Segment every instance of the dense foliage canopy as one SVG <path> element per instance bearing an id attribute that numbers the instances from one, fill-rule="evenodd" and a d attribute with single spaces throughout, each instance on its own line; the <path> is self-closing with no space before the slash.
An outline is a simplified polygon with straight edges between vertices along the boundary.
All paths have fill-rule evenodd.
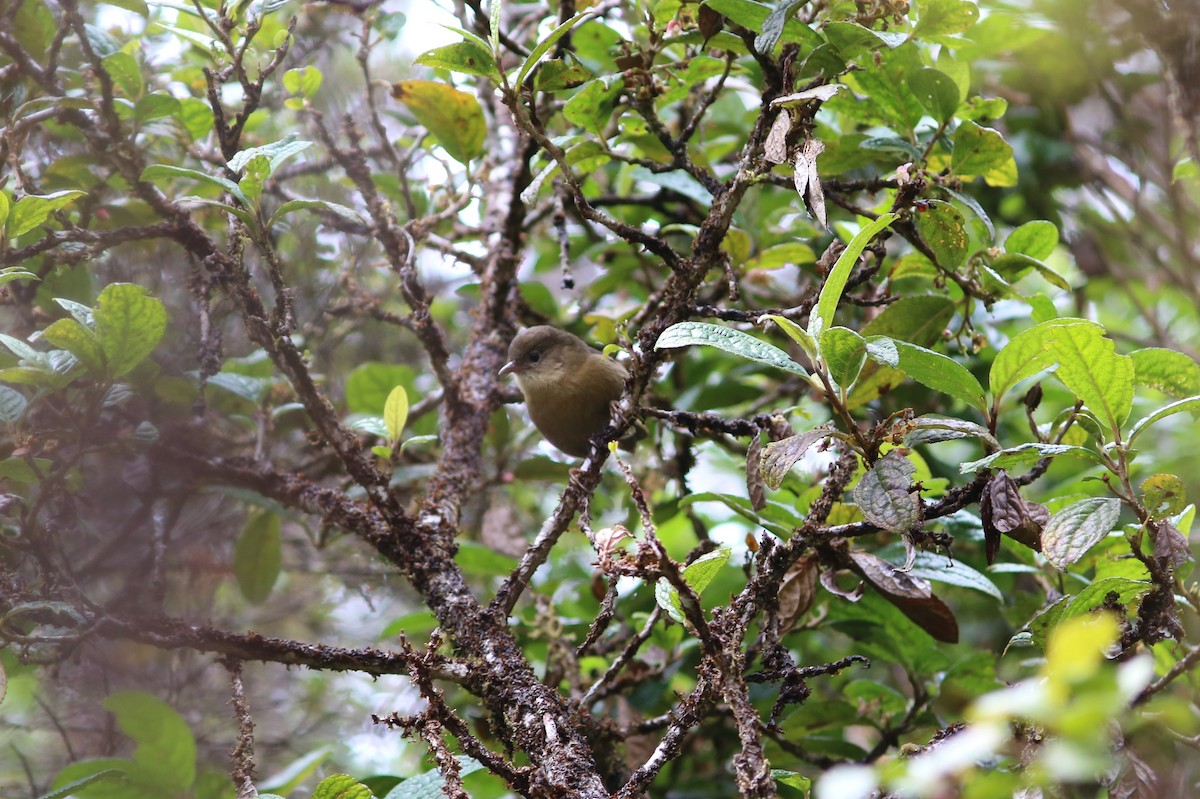
<path id="1" fill-rule="evenodd" d="M 1200 6 L 1144 0 L 554 0 L 436 3 L 3 0 L 0 24 L 0 793 L 12 797 L 641 797 L 1186 797 L 1200 790 L 1200 591 L 1192 575 L 1200 378 L 1200 145 Z M 543 443 L 500 370 L 515 331 L 539 323 L 568 328 L 628 366 L 626 389 L 582 464 Z M 639 429 L 635 453 L 609 445 Z"/>

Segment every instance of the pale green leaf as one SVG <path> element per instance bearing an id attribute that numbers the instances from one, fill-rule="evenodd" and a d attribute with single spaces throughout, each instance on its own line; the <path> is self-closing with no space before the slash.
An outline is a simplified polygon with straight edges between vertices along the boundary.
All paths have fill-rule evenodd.
<path id="1" fill-rule="evenodd" d="M 441 799 L 444 795 L 442 791 L 445 780 L 439 770 L 434 769 L 407 779 L 397 785 L 388 792 L 384 799 Z M 455 756 L 459 763 L 460 776 L 466 776 L 482 769 L 482 765 L 471 757 L 461 756 Z"/>
<path id="2" fill-rule="evenodd" d="M 836 309 L 847 281 L 863 250 L 877 234 L 889 226 L 899 215 L 892 213 L 885 213 L 873 221 L 863 226 L 846 247 L 827 276 L 816 305 L 811 315 L 807 332 L 812 339 L 818 340 L 825 329 L 831 326 Z"/>
<path id="3" fill-rule="evenodd" d="M 1055 354 L 1049 349 L 1060 328 L 1073 325 L 1095 325 L 1085 320 L 1072 318 L 1061 318 L 1043 322 L 1016 335 L 1002 348 L 993 361 L 989 375 L 990 387 L 996 402 L 1014 385 L 1056 365 Z"/>
<path id="4" fill-rule="evenodd" d="M 473 41 L 466 40 L 427 51 L 414 60 L 415 64 L 493 79 L 499 76 L 494 58 L 488 49 Z"/>
<path id="5" fill-rule="evenodd" d="M 170 796 L 179 795 L 191 789 L 196 776 L 196 742 L 188 726 L 174 709 L 161 700 L 149 694 L 138 691 L 126 691 L 108 695 L 102 705 L 115 715 L 118 727 L 137 744 L 133 757 L 139 781 L 144 781 Z"/>
<path id="6" fill-rule="evenodd" d="M 106 358 L 110 377 L 119 377 L 129 372 L 150 354 L 158 344 L 166 329 L 167 317 L 162 301 L 149 295 L 141 286 L 125 283 L 116 283 L 107 285 L 99 296 L 94 309 L 97 338 Z"/>
<path id="7" fill-rule="evenodd" d="M 1075 394 L 1098 417 L 1107 422 L 1114 434 L 1127 419 L 1132 405 L 1133 395 L 1134 365 L 1131 357 L 1117 354 L 1113 340 L 1103 335 L 1103 329 L 1098 325 L 1076 325 L 1060 326 L 1049 344 L 1050 355 L 1060 364 L 1054 375 Z"/>
<path id="8" fill-rule="evenodd" d="M 1135 380 L 1137 384 L 1154 388 L 1176 398 L 1183 398 L 1200 394 L 1200 365 L 1190 357 L 1180 352 L 1163 348 L 1146 348 L 1131 352 L 1135 370 Z"/>
<path id="9" fill-rule="evenodd" d="M 389 441 L 395 442 L 402 431 L 407 420 L 409 405 L 407 392 L 402 385 L 397 385 L 390 392 L 385 403 L 383 416 L 387 431 L 387 437 Z"/>
<path id="10" fill-rule="evenodd" d="M 25 195 L 13 205 L 8 215 L 5 232 L 10 239 L 15 238 L 44 223 L 52 213 L 63 208 L 87 193 L 76 190 L 64 190 L 45 195 Z"/>
<path id="11" fill-rule="evenodd" d="M 867 355 L 878 363 L 899 370 L 923 385 L 979 407 L 983 406 L 984 390 L 972 373 L 960 364 L 947 356 L 907 342 L 883 336 L 872 336 L 867 339 Z"/>
<path id="12" fill-rule="evenodd" d="M 1120 500 L 1113 498 L 1089 498 L 1072 504 L 1053 515 L 1041 535 L 1043 553 L 1051 564 L 1063 570 L 1078 561 L 1089 549 L 1113 530 L 1120 514 Z"/>
<path id="13" fill-rule="evenodd" d="M 830 377 L 844 389 L 852 385 L 861 371 L 866 359 L 866 342 L 858 333 L 847 328 L 835 326 L 828 329 L 821 336 L 821 356 L 828 368 Z"/>
<path id="14" fill-rule="evenodd" d="M 281 520 L 278 514 L 266 511 L 258 511 L 250 517 L 235 545 L 233 568 L 238 585 L 246 599 L 253 604 L 260 604 L 268 598 L 280 574 L 282 559 Z"/>
<path id="15" fill-rule="evenodd" d="M 1131 429 L 1127 443 L 1131 445 L 1136 438 L 1145 430 L 1158 421 L 1168 416 L 1182 412 L 1200 413 L 1200 396 L 1195 396 L 1178 400 L 1160 408 L 1137 421 Z"/>
<path id="16" fill-rule="evenodd" d="M 983 468 L 1008 469 L 1014 466 L 1033 463 L 1043 458 L 1066 455 L 1092 461 L 1098 464 L 1102 463 L 1100 456 L 1092 450 L 1080 446 L 1031 442 L 1023 444 L 994 453 L 978 460 L 962 463 L 960 467 L 960 473 L 969 473 Z"/>
<path id="17" fill-rule="evenodd" d="M 532 69 L 559 40 L 584 20 L 596 14 L 592 11 L 584 11 L 576 14 L 560 24 L 549 34 L 537 44 L 523 62 L 520 67 L 513 82 L 513 86 L 521 86 Z"/>
<path id="18" fill-rule="evenodd" d="M 694 322 L 682 322 L 673 325 L 661 334 L 655 345 L 655 349 L 677 348 L 695 345 L 711 346 L 763 364 L 808 377 L 804 367 L 792 360 L 783 350 L 740 331 L 708 323 Z"/>
<path id="19" fill-rule="evenodd" d="M 55 346 L 68 351 L 75 355 L 88 371 L 96 375 L 105 375 L 107 366 L 107 360 L 96 333 L 73 318 L 64 318 L 56 321 L 45 329 L 42 334 L 45 339 Z"/>

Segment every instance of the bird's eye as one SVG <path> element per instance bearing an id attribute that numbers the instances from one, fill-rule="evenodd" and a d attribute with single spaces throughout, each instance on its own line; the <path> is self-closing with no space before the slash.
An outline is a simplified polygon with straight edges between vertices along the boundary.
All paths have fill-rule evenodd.
<path id="1" fill-rule="evenodd" d="M 540 352 L 535 351 L 529 354 L 528 359 L 531 363 L 538 363 L 541 358 Z"/>

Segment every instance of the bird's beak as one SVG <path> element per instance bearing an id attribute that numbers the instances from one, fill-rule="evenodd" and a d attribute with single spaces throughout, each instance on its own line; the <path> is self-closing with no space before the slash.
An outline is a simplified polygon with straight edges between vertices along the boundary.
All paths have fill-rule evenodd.
<path id="1" fill-rule="evenodd" d="M 513 361 L 508 361 L 499 371 L 497 376 L 503 377 L 509 374 L 514 372 L 516 369 L 516 363 Z"/>

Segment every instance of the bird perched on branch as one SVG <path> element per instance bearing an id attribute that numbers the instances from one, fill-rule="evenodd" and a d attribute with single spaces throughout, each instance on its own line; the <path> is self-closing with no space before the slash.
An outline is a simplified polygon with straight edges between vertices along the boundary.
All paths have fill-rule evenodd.
<path id="1" fill-rule="evenodd" d="M 611 404 L 621 396 L 627 375 L 626 367 L 593 349 L 574 334 L 543 324 L 523 330 L 512 341 L 508 353 L 509 361 L 500 369 L 499 375 L 515 374 L 532 422 L 551 444 L 566 454 L 578 457 L 587 456 L 590 438 L 600 432 L 611 419 Z"/>

